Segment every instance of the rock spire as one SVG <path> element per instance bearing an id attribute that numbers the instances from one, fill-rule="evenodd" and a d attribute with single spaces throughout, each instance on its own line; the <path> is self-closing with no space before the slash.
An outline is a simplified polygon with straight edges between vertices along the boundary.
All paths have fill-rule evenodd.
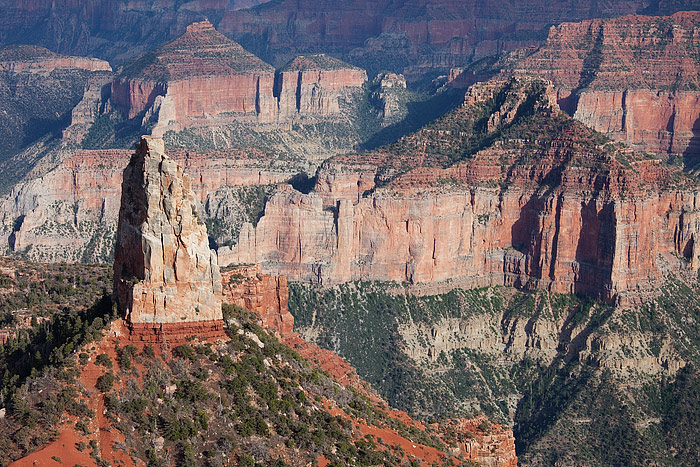
<path id="1" fill-rule="evenodd" d="M 222 294 L 221 277 L 215 253 L 209 248 L 206 226 L 199 218 L 190 179 L 179 165 L 164 154 L 164 144 L 161 138 L 143 136 L 124 172 L 114 265 L 114 290 L 120 311 L 124 314 L 132 335 L 137 340 L 158 342 L 166 336 L 176 339 L 195 334 L 209 337 L 222 334 L 221 298 Z"/>

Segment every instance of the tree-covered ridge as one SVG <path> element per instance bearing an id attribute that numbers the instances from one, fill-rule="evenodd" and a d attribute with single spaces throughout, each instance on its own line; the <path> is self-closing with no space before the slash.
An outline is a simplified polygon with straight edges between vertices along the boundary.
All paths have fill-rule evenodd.
<path id="1" fill-rule="evenodd" d="M 67 429 L 76 433 L 76 445 L 67 447 L 90 456 L 100 466 L 126 455 L 149 465 L 208 466 L 229 465 L 305 465 L 325 458 L 332 465 L 410 465 L 414 456 L 404 449 L 413 444 L 423 446 L 442 464 L 448 449 L 436 432 L 396 419 L 388 407 L 351 388 L 345 388 L 265 331 L 258 323 L 258 316 L 244 309 L 226 304 L 223 311 L 229 340 L 213 344 L 193 339 L 184 344 L 136 345 L 113 335 L 120 323 L 104 286 L 110 279 L 105 267 L 56 265 L 47 268 L 17 261 L 5 261 L 2 266 L 0 305 L 11 315 L 26 305 L 32 315 L 27 326 L 14 333 L 0 349 L 0 406 L 5 416 L 0 418 L 0 466 L 56 441 Z M 365 427 L 406 440 L 404 445 L 367 435 Z M 111 432 L 114 445 L 105 446 L 98 432 Z M 24 303 L 19 301 L 24 290 L 43 290 L 46 296 L 30 293 Z"/>

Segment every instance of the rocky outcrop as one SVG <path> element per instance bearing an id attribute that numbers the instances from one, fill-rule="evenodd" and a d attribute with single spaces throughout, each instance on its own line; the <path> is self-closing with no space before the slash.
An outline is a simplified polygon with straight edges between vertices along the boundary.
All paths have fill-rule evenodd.
<path id="1" fill-rule="evenodd" d="M 54 53 L 42 47 L 22 45 L 14 45 L 0 50 L 0 71 L 14 73 L 27 73 L 48 74 L 54 71 L 67 69 L 72 70 L 78 69 L 90 72 L 104 71 L 111 72 L 112 70 L 108 62 L 94 58 L 85 57 L 67 56 Z"/>
<path id="2" fill-rule="evenodd" d="M 191 180 L 177 163 L 165 155 L 163 141 L 153 137 L 143 137 L 124 172 L 114 264 L 114 292 L 120 311 L 124 315 L 135 340 L 158 341 L 168 337 L 171 341 L 184 338 L 188 334 L 213 337 L 224 335 L 221 307 L 221 278 L 215 253 L 209 249 L 206 227 L 200 219 L 191 186 Z"/>
<path id="3" fill-rule="evenodd" d="M 339 98 L 348 96 L 353 90 L 361 87 L 367 80 L 367 75 L 365 71 L 323 54 L 297 56 L 278 72 L 275 95 L 278 97 L 280 118 L 283 120 L 295 116 L 325 116 L 334 115 L 340 113 Z"/>
<path id="4" fill-rule="evenodd" d="M 379 73 L 372 81 L 373 89 L 370 95 L 370 100 L 373 101 L 380 111 L 380 114 L 383 120 L 383 124 L 387 125 L 396 121 L 401 118 L 405 117 L 406 113 L 402 96 L 406 88 L 406 80 L 404 76 L 400 74 L 390 73 Z"/>
<path id="5" fill-rule="evenodd" d="M 587 125 L 639 150 L 688 155 L 695 161 L 700 154 L 700 146 L 696 140 L 700 132 L 699 82 L 700 61 L 694 51 L 700 44 L 698 25 L 700 12 L 681 12 L 669 17 L 625 16 L 620 18 L 591 20 L 578 23 L 565 23 L 552 28 L 545 44 L 533 51 L 514 54 L 507 63 L 500 64 L 508 73 L 533 74 L 552 80 L 557 89 L 559 101 L 563 109 Z"/>
<path id="6" fill-rule="evenodd" d="M 515 441 L 512 430 L 499 425 L 491 424 L 485 416 L 475 418 L 450 421 L 440 427 L 441 431 L 451 430 L 457 432 L 457 443 L 458 447 L 455 454 L 460 454 L 481 466 L 488 467 L 518 467 L 517 458 L 515 450 Z"/>
<path id="7" fill-rule="evenodd" d="M 292 333 L 294 320 L 288 309 L 288 299 L 289 295 L 286 276 L 273 276 L 261 273 L 260 265 L 252 265 L 235 267 L 222 273 L 224 302 L 236 305 L 252 311 L 260 315 L 264 325 L 280 335 L 288 335 Z"/>
<path id="8" fill-rule="evenodd" d="M 367 81 L 366 72 L 334 58 L 321 54 L 297 57 L 276 73 L 272 67 L 246 51 L 238 44 L 218 33 L 208 21 L 191 24 L 183 36 L 142 57 L 126 67 L 121 76 L 112 83 L 110 102 L 128 118 L 141 117 L 144 126 L 154 122 L 153 135 L 162 135 L 169 130 L 178 131 L 206 120 L 210 125 L 212 118 L 236 120 L 256 124 L 287 123 L 298 117 L 312 117 L 323 118 L 340 114 L 339 98 L 348 98 Z"/>
<path id="9" fill-rule="evenodd" d="M 225 125 L 233 121 L 258 127 L 273 123 L 287 124 L 298 117 L 325 118 L 341 114 L 339 99 L 351 97 L 367 80 L 365 71 L 323 54 L 297 57 L 276 73 L 272 67 L 246 51 L 238 44 L 218 33 L 208 21 L 190 24 L 184 35 L 131 63 L 112 84 L 110 102 L 128 118 L 140 118 L 144 127 L 153 125 L 152 135 L 161 136 L 170 130 L 177 131 L 197 125 Z"/>
<path id="10" fill-rule="evenodd" d="M 464 106 L 432 126 L 406 138 L 392 148 L 393 153 L 377 153 L 337 159 L 318 170 L 316 189 L 307 195 L 289 188 L 272 195 L 257 226 L 244 225 L 229 260 L 235 263 L 261 263 L 264 271 L 283 274 L 294 280 L 310 280 L 327 284 L 356 280 L 403 281 L 434 284 L 447 281 L 468 287 L 500 284 L 539 287 L 558 292 L 589 294 L 613 301 L 664 276 L 669 267 L 697 271 L 700 266 L 696 241 L 700 231 L 698 220 L 700 194 L 694 182 L 655 161 L 613 146 L 597 146 L 592 131 L 558 113 L 552 89 L 541 88 L 538 100 L 522 88 L 502 94 L 505 85 L 489 83 L 469 92 Z M 467 149 L 459 135 L 467 133 L 471 121 L 482 122 L 487 135 L 512 134 L 460 162 L 450 164 L 450 157 Z M 518 118 L 530 106 L 539 107 L 536 120 L 518 124 Z M 504 102 L 499 108 L 474 116 L 484 102 Z"/>

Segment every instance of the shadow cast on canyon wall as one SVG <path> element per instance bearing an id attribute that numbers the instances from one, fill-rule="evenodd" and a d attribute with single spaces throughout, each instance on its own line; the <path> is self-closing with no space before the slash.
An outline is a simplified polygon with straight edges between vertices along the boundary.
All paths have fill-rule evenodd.
<path id="1" fill-rule="evenodd" d="M 700 117 L 693 122 L 692 132 L 692 136 L 689 141 L 687 146 L 682 155 L 683 164 L 684 170 L 691 172 L 697 173 L 700 168 Z"/>

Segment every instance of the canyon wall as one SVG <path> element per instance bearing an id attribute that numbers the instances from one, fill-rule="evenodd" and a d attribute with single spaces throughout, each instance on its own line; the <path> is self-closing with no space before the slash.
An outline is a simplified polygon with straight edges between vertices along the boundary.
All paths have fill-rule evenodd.
<path id="1" fill-rule="evenodd" d="M 120 311 L 125 317 L 134 339 L 146 341 L 160 341 L 165 333 L 172 339 L 189 333 L 204 336 L 223 336 L 223 320 L 221 308 L 222 292 L 221 278 L 216 255 L 209 247 L 207 229 L 199 217 L 190 179 L 176 162 L 166 156 L 162 139 L 151 137 L 143 137 L 124 172 L 114 263 L 114 294 Z"/>
<path id="2" fill-rule="evenodd" d="M 73 109 L 83 98 L 85 91 L 96 80 L 110 81 L 112 75 L 110 65 L 104 61 L 90 58 L 66 56 L 53 53 L 41 47 L 16 45 L 0 49 L 0 112 L 5 116 L 0 121 L 0 160 L 19 151 L 36 142 L 59 133 L 71 118 Z"/>
<path id="3" fill-rule="evenodd" d="M 35 260 L 46 261 L 103 261 L 111 256 L 118 217 L 122 170 L 129 160 L 130 150 L 83 150 L 67 155 L 65 159 L 43 173 L 30 174 L 27 179 L 14 186 L 8 195 L 0 200 L 1 235 L 6 239 L 2 248 L 4 254 L 23 254 Z M 241 215 L 244 193 L 238 193 L 247 187 L 271 185 L 287 181 L 306 167 L 283 161 L 274 161 L 259 150 L 204 153 L 170 152 L 174 158 L 192 178 L 192 189 L 207 218 L 214 216 L 226 216 L 229 221 Z"/>
<path id="4" fill-rule="evenodd" d="M 191 24 L 183 35 L 127 65 L 120 77 L 114 80 L 111 86 L 110 103 L 129 119 L 140 117 L 144 126 L 151 122 L 155 123 L 152 134 L 162 137 L 168 130 L 180 131 L 189 126 L 216 118 L 225 120 L 234 114 L 236 120 L 260 123 L 287 123 L 298 117 L 327 117 L 340 115 L 339 98 L 348 96 L 367 81 L 366 72 L 323 54 L 296 58 L 276 74 L 274 68 L 246 51 L 239 45 L 217 32 L 208 21 Z"/>
<path id="5" fill-rule="evenodd" d="M 255 227 L 244 223 L 236 246 L 219 249 L 221 263 L 261 263 L 264 272 L 275 271 L 292 279 L 327 284 L 359 280 L 405 281 L 416 284 L 449 283 L 472 287 L 501 284 L 540 287 L 556 292 L 588 294 L 610 300 L 620 299 L 625 293 L 664 277 L 670 269 L 697 271 L 700 266 L 697 238 L 700 233 L 700 193 L 694 180 L 674 168 L 603 140 L 596 144 L 594 132 L 559 113 L 553 89 L 536 80 L 515 80 L 508 83 L 492 82 L 470 89 L 463 106 L 383 152 L 337 157 L 319 168 L 315 189 L 306 195 L 289 187 L 279 190 L 267 202 L 264 215 Z M 462 150 L 469 125 L 486 121 L 486 133 L 481 136 L 490 146 L 465 159 L 450 163 L 449 158 Z M 533 107 L 539 108 L 532 117 L 517 117 Z M 502 105 L 485 113 L 484 102 Z"/>
<path id="6" fill-rule="evenodd" d="M 365 71 L 323 54 L 296 57 L 279 71 L 277 80 L 275 93 L 278 97 L 280 119 L 296 116 L 328 116 L 340 113 L 339 98 L 347 94 L 354 88 L 360 88 L 367 80 L 367 75 Z"/>
<path id="7" fill-rule="evenodd" d="M 241 231 L 239 241 L 230 254 L 220 253 L 223 262 L 246 263 L 260 262 L 265 270 L 283 273 L 295 280 L 316 281 L 326 284 L 355 280 L 409 281 L 414 283 L 453 282 L 473 286 L 538 284 L 556 292 L 587 293 L 610 298 L 651 280 L 662 278 L 670 265 L 683 265 L 686 257 L 689 268 L 698 270 L 698 252 L 695 243 L 699 233 L 698 212 L 699 193 L 674 191 L 625 198 L 558 191 L 551 193 L 514 189 L 503 193 L 491 188 L 475 188 L 464 192 L 431 192 L 391 194 L 383 193 L 356 200 L 338 196 L 334 204 L 324 205 L 323 198 L 316 193 L 305 195 L 291 189 L 275 194 L 266 206 L 265 215 L 255 228 L 246 223 Z"/>
<path id="8" fill-rule="evenodd" d="M 687 155 L 693 162 L 700 154 L 700 147 L 697 140 L 700 133 L 700 82 L 698 78 L 700 63 L 694 51 L 700 44 L 700 12 L 679 12 L 669 17 L 627 16 L 611 19 L 599 19 L 573 23 L 566 23 L 551 28 L 546 43 L 534 51 L 515 53 L 499 66 L 509 73 L 538 75 L 552 81 L 557 89 L 561 107 L 577 119 L 594 129 L 626 143 L 638 150 Z"/>

